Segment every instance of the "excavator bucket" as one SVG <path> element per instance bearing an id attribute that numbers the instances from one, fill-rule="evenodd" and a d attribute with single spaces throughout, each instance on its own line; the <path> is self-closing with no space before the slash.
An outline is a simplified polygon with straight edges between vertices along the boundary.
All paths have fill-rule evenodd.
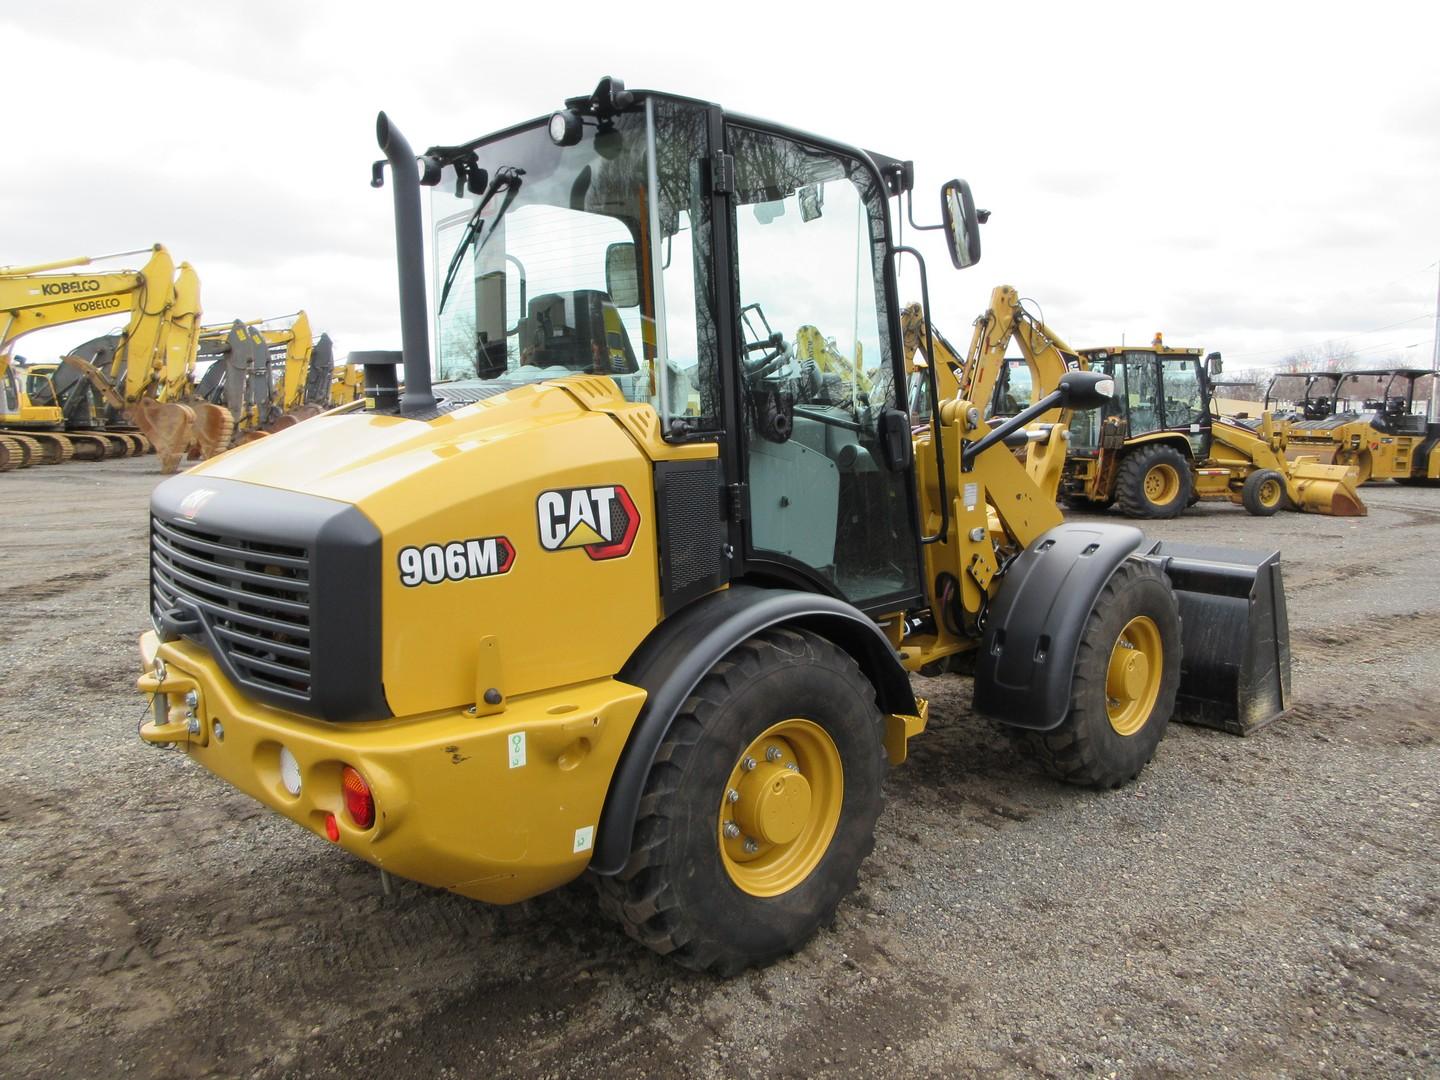
<path id="1" fill-rule="evenodd" d="M 1182 625 L 1182 665 L 1175 719 L 1244 735 L 1267 725 L 1290 706 L 1291 672 L 1287 613 L 1279 552 L 1261 553 L 1160 540 L 1146 554 L 1163 566 L 1177 594 Z"/>
<path id="2" fill-rule="evenodd" d="M 1334 516 L 1367 516 L 1368 510 L 1358 492 L 1358 473 L 1354 467 L 1320 463 L 1316 457 L 1304 456 L 1289 462 L 1286 469 L 1287 491 L 1293 503 L 1298 510 Z"/>
<path id="3" fill-rule="evenodd" d="M 155 449 L 163 473 L 174 473 L 187 453 L 193 440 L 195 416 L 190 407 L 176 403 L 160 403 L 148 398 L 142 398 L 132 410 L 132 419 Z"/>

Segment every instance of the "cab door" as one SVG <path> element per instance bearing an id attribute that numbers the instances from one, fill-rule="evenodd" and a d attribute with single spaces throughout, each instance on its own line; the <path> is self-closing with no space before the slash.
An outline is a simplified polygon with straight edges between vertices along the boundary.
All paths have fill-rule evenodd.
<path id="1" fill-rule="evenodd" d="M 734 163 L 734 193 L 730 203 L 730 238 L 733 252 L 737 435 L 747 500 L 744 538 L 746 566 L 805 587 L 827 591 L 869 611 L 894 610 L 920 594 L 919 547 L 913 468 L 907 452 L 899 461 L 887 457 L 882 432 L 902 431 L 908 450 L 909 424 L 899 412 L 904 386 L 887 277 L 887 209 L 882 181 L 871 163 L 860 155 L 784 133 L 731 123 L 725 128 L 726 148 Z"/>

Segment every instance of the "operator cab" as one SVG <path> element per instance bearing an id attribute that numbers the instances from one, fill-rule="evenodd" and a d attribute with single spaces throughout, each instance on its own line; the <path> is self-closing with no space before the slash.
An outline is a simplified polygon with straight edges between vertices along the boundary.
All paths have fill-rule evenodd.
<path id="1" fill-rule="evenodd" d="M 718 443 L 713 483 L 722 491 L 694 505 L 701 516 L 723 501 L 728 532 L 726 581 L 747 577 L 832 593 L 865 610 L 893 611 L 921 598 L 920 533 L 900 344 L 889 200 L 909 189 L 904 163 L 684 98 L 627 90 L 608 78 L 588 97 L 569 99 L 561 112 L 460 146 L 431 148 L 421 159 L 431 201 L 436 393 L 442 410 L 530 384 L 578 374 L 610 378 L 625 401 L 653 406 L 665 441 Z M 953 261 L 966 266 L 979 258 L 977 215 L 964 184 L 950 183 L 944 202 Z"/>
<path id="2" fill-rule="evenodd" d="M 1195 460 L 1204 460 L 1209 457 L 1212 413 L 1208 374 L 1199 349 L 1170 349 L 1163 346 L 1127 347 L 1080 350 L 1090 370 L 1112 375 L 1116 384 L 1116 395 L 1098 412 L 1077 411 L 1071 422 L 1071 454 L 1097 454 L 1107 428 L 1120 441 L 1166 430 L 1184 435 L 1190 443 Z"/>

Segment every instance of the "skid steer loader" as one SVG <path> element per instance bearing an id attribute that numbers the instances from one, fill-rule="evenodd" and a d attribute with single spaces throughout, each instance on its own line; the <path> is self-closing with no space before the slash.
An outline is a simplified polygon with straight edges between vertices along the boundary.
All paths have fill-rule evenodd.
<path id="1" fill-rule="evenodd" d="M 157 487 L 151 503 L 151 610 L 138 685 L 154 704 L 140 737 L 184 752 L 261 803 L 389 872 L 493 903 L 516 902 L 592 872 L 604 907 L 640 942 L 693 968 L 729 973 L 799 948 L 849 894 L 873 841 L 886 762 L 900 764 L 928 717 L 907 675 L 972 666 L 977 709 L 1020 732 L 1046 768 L 1065 781 L 1104 788 L 1131 781 L 1152 757 L 1178 702 L 1201 721 L 1247 731 L 1279 715 L 1289 700 L 1288 642 L 1279 556 L 1150 542 L 1128 524 L 1065 525 L 1052 497 L 1067 446 L 1064 426 L 1029 426 L 1051 410 L 1096 408 L 1114 391 L 1109 376 L 1073 371 L 1031 408 L 991 429 L 973 402 L 931 391 L 917 430 L 897 399 L 904 382 L 896 261 L 923 258 L 897 241 L 892 213 L 913 216 L 909 163 L 672 95 L 629 91 L 610 77 L 547 117 L 418 155 L 382 113 L 373 182 L 394 187 L 403 350 L 350 356 L 365 366 L 364 408 L 328 414 L 225 455 Z M 980 217 L 964 181 L 943 186 L 942 226 L 957 268 L 980 259 Z M 439 367 L 473 377 L 432 385 L 420 187 L 431 187 Z M 791 342 L 800 327 L 814 328 L 807 358 Z"/>

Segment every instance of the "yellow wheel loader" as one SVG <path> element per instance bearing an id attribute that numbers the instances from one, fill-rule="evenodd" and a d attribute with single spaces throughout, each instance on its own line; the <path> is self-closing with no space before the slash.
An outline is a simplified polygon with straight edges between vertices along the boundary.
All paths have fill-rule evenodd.
<path id="1" fill-rule="evenodd" d="M 1199 500 L 1223 500 L 1242 505 L 1249 513 L 1265 516 L 1286 508 L 1339 516 L 1364 516 L 1367 511 L 1359 495 L 1354 470 L 1301 453 L 1286 452 L 1293 431 L 1269 417 L 1252 427 L 1215 415 L 1209 378 L 1220 370 L 1220 353 L 1210 353 L 1202 363 L 1200 350 L 1167 348 L 1159 334 L 1151 345 L 1079 350 L 1084 368 L 1109 374 L 1116 381 L 1117 393 L 1099 412 L 1079 414 L 1072 420 L 1070 456 L 1061 495 L 1073 504 L 1103 508 L 1113 504 L 1131 518 L 1170 518 Z"/>
<path id="2" fill-rule="evenodd" d="M 110 448 L 137 446 L 128 436 L 97 431 L 93 416 L 73 422 L 68 432 L 66 404 L 88 406 L 91 387 L 104 398 L 111 414 L 133 422 L 159 454 L 165 471 L 172 471 L 193 445 L 205 456 L 229 441 L 229 421 L 223 412 L 193 398 L 192 372 L 200 313 L 198 276 L 186 262 L 176 267 L 167 249 L 156 243 L 141 270 L 68 272 L 102 260 L 140 253 L 77 258 L 30 266 L 0 267 L 0 384 L 5 387 L 0 413 L 0 430 L 26 434 L 56 448 L 57 460 L 70 457 L 78 446 L 97 447 L 92 456 L 113 456 Z M 59 371 L 50 378 L 49 405 L 32 406 L 17 383 L 9 361 L 17 340 L 38 329 L 128 313 L 130 317 L 116 347 L 105 352 L 105 370 L 83 355 L 67 356 L 61 363 L 76 374 L 67 384 Z"/>
<path id="3" fill-rule="evenodd" d="M 391 873 L 492 903 L 517 902 L 592 872 L 603 906 L 634 938 L 692 968 L 729 973 L 799 948 L 849 894 L 874 840 L 884 774 L 927 724 L 908 673 L 972 669 L 977 710 L 1024 734 L 1045 769 L 1073 783 L 1105 788 L 1129 782 L 1151 758 L 1177 706 L 1202 722 L 1248 731 L 1281 713 L 1289 697 L 1288 631 L 1278 556 L 1149 542 L 1129 524 L 1064 524 L 1053 497 L 1065 456 L 1065 429 L 1038 417 L 1101 405 L 1114 390 L 1109 375 L 1071 371 L 1029 409 L 991 429 L 974 401 L 940 394 L 934 366 L 918 431 L 896 395 L 905 384 L 896 262 L 921 256 L 895 240 L 901 204 L 914 225 L 909 163 L 686 98 L 631 90 L 610 77 L 548 116 L 418 155 L 383 113 L 373 182 L 394 188 L 402 350 L 351 355 L 365 367 L 365 402 L 235 450 L 156 487 L 151 503 L 151 631 L 142 636 L 140 689 L 153 703 L 142 739 L 171 745 L 276 812 Z M 942 188 L 942 226 L 957 268 L 979 260 L 981 214 L 958 179 Z M 430 187 L 438 368 L 471 377 L 432 384 L 421 188 Z M 801 327 L 817 328 L 808 359 L 795 349 Z"/>
<path id="4" fill-rule="evenodd" d="M 1360 483 L 1393 478 L 1402 484 L 1433 485 L 1440 483 L 1440 423 L 1427 418 L 1431 382 L 1436 376 L 1428 369 L 1383 368 L 1331 373 L 1290 373 L 1274 376 L 1266 390 L 1265 407 L 1278 409 L 1289 425 L 1289 452 L 1296 455 L 1314 455 L 1322 461 L 1356 468 Z M 1246 426 L 1256 426 L 1258 421 L 1246 421 Z"/>

